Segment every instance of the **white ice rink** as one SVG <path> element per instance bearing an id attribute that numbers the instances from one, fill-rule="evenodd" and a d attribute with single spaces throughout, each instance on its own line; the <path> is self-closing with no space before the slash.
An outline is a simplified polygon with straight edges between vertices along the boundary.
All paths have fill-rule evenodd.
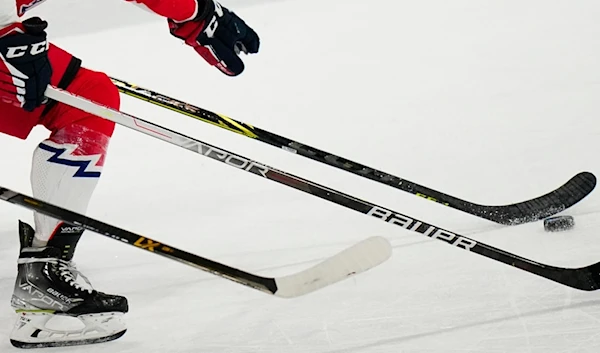
<path id="1" fill-rule="evenodd" d="M 81 57 L 87 66 L 430 187 L 481 204 L 506 204 L 533 198 L 557 187 L 584 169 L 600 176 L 600 2 L 593 0 L 565 1 L 467 0 L 290 0 L 230 6 L 262 35 L 261 54 L 246 58 L 247 71 L 237 79 L 224 76 L 169 34 L 164 20 L 145 22 L 123 29 L 56 38 L 55 43 Z M 107 162 L 88 215 L 204 256 L 263 275 L 276 275 L 301 270 L 367 236 L 383 235 L 395 245 L 392 259 L 374 270 L 299 299 L 278 299 L 90 232 L 83 237 L 74 261 L 99 290 L 122 294 L 129 298 L 128 333 L 117 341 L 91 346 L 43 350 L 48 352 L 337 353 L 597 353 L 600 349 L 600 293 L 574 290 L 511 267 L 385 223 L 118 126 L 112 141 Z M 600 194 L 596 191 L 566 213 L 576 217 L 573 231 L 546 234 L 540 222 L 509 228 L 495 224 L 324 165 L 128 97 L 123 97 L 122 110 L 267 164 L 514 253 L 555 266 L 579 267 L 600 261 Z M 31 212 L 3 202 L 0 206 L 0 318 L 0 352 L 16 352 L 7 339 L 15 318 L 10 303 L 18 253 L 17 218 L 32 222 Z M 31 151 L 48 133 L 40 126 L 26 142 L 0 135 L 1 185 L 30 194 L 29 176 Z"/>

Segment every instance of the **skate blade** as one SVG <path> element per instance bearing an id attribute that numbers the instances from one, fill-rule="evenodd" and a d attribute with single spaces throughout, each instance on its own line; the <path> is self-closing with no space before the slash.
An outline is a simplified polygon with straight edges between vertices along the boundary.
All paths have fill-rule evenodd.
<path id="1" fill-rule="evenodd" d="M 12 345 L 19 348 L 30 348 L 61 347 L 81 345 L 86 345 L 111 341 L 121 337 L 125 334 L 126 330 L 124 322 L 122 321 L 123 313 L 119 312 L 115 312 L 91 314 L 86 314 L 75 316 L 63 314 L 56 314 L 46 311 L 20 311 L 18 319 L 10 336 L 10 340 Z M 51 319 L 61 317 L 78 319 L 85 327 L 77 329 L 71 329 L 59 330 L 50 328 L 46 325 Z"/>
<path id="2" fill-rule="evenodd" d="M 115 340 L 121 337 L 125 334 L 127 330 L 126 329 L 122 331 L 106 337 L 71 341 L 44 342 L 36 343 L 26 342 L 22 342 L 17 340 L 11 339 L 10 341 L 13 346 L 17 348 L 26 349 L 44 348 L 59 347 L 64 347 L 73 346 L 94 344 L 107 342 Z"/>

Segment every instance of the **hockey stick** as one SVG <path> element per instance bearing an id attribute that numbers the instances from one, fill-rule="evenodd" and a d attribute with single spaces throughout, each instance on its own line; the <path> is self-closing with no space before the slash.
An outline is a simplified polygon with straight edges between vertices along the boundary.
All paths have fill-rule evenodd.
<path id="1" fill-rule="evenodd" d="M 382 237 L 370 237 L 321 262 L 313 267 L 294 274 L 281 277 L 262 277 L 201 257 L 149 238 L 94 219 L 83 215 L 5 188 L 0 187 L 0 199 L 9 202 L 86 229 L 121 242 L 168 258 L 191 266 L 232 281 L 281 298 L 293 298 L 313 292 L 375 267 L 389 259 L 392 253 L 392 249 L 389 241 Z"/>
<path id="2" fill-rule="evenodd" d="M 298 142 L 290 139 L 210 111 L 192 105 L 161 94 L 115 78 L 111 78 L 113 82 L 123 94 L 140 99 L 190 117 L 257 140 L 285 150 L 381 183 L 450 207 L 504 225 L 515 225 L 540 220 L 569 208 L 580 201 L 594 190 L 596 183 L 596 178 L 592 173 L 582 172 L 576 175 L 563 185 L 551 192 L 539 197 L 510 205 L 494 206 L 475 204 L 429 188 L 404 179 Z"/>
<path id="3" fill-rule="evenodd" d="M 600 288 L 600 263 L 578 269 L 570 269 L 548 266 L 504 251 L 437 227 L 402 214 L 382 207 L 276 169 L 219 148 L 120 111 L 106 107 L 57 88 L 51 87 L 46 91 L 46 95 L 50 98 L 111 121 L 186 149 L 231 166 L 296 189 L 347 208 L 406 229 L 447 243 L 454 246 L 512 266 L 573 288 L 584 290 L 595 290 Z"/>

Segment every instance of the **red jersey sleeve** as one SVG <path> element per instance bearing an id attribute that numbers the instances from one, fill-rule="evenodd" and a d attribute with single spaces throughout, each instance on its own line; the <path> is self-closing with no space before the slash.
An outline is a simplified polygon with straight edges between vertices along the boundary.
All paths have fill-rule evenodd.
<path id="1" fill-rule="evenodd" d="M 199 7 L 207 0 L 125 0 L 128 1 L 143 5 L 158 15 L 171 19 L 177 22 L 183 22 L 194 19 L 198 15 Z M 0 2 L 6 1 L 8 0 L 0 0 Z"/>
<path id="2" fill-rule="evenodd" d="M 195 18 L 198 14 L 199 8 L 203 7 L 205 0 L 126 0 L 126 1 L 138 4 L 147 8 L 153 12 L 163 17 L 171 19 L 177 22 L 184 22 Z M 19 22 L 19 17 L 27 10 L 45 1 L 46 0 L 0 0 L 0 29 L 15 23 Z"/>

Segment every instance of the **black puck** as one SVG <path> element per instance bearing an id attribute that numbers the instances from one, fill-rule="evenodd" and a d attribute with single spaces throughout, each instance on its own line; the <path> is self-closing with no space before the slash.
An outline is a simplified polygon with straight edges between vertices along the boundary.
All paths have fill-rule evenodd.
<path id="1" fill-rule="evenodd" d="M 568 230 L 574 227 L 575 223 L 573 217 L 564 215 L 565 216 L 557 216 L 551 217 L 544 219 L 544 230 L 551 232 L 555 232 Z"/>

